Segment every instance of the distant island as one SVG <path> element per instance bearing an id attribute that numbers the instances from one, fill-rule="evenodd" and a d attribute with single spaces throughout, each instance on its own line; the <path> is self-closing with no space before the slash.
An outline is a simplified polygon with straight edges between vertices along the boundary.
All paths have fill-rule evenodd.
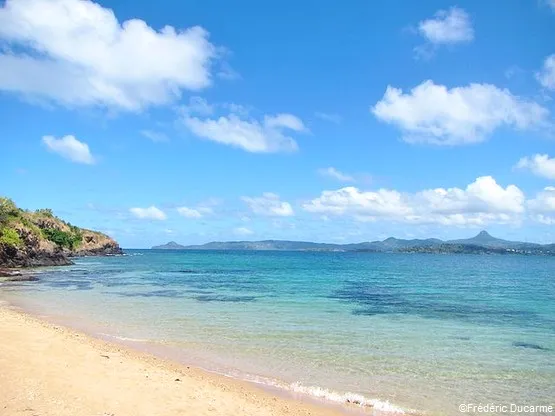
<path id="1" fill-rule="evenodd" d="M 169 250 L 178 250 L 187 249 L 187 247 L 179 244 L 173 241 L 171 241 L 166 244 L 155 246 L 154 246 L 150 249 Z"/>
<path id="2" fill-rule="evenodd" d="M 63 265 L 72 264 L 70 257 L 77 256 L 86 256 L 122 254 L 122 250 L 116 241 L 102 233 L 77 227 L 55 216 L 50 209 L 41 209 L 34 211 L 23 210 L 17 207 L 13 201 L 7 198 L 0 197 L 0 267 L 6 268 Z"/>
<path id="3" fill-rule="evenodd" d="M 392 237 L 379 241 L 344 244 L 318 243 L 298 241 L 276 240 L 249 241 L 212 242 L 201 245 L 194 245 L 184 246 L 172 241 L 164 245 L 151 247 L 154 249 L 195 250 L 270 250 L 293 251 L 328 251 L 351 252 L 391 252 L 414 253 L 432 253 L 489 254 L 518 254 L 541 255 L 555 255 L 555 244 L 543 244 L 504 240 L 493 237 L 486 231 L 482 231 L 472 238 L 446 241 L 434 238 L 424 239 L 399 239 Z"/>

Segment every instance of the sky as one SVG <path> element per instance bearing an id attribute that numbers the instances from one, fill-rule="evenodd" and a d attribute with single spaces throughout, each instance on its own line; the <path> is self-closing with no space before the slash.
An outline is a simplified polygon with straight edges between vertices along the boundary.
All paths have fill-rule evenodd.
<path id="1" fill-rule="evenodd" d="M 345 3 L 308 0 L 275 2 L 198 0 L 153 2 L 144 0 L 0 0 L 0 193 L 26 209 L 49 208 L 72 224 L 103 231 L 127 248 L 143 248 L 173 240 L 186 245 L 212 241 L 281 239 L 340 243 L 378 240 L 391 236 L 402 238 L 467 238 L 484 229 L 501 238 L 555 243 L 555 0 L 516 0 L 503 2 L 427 0 L 418 2 L 353 0 Z"/>

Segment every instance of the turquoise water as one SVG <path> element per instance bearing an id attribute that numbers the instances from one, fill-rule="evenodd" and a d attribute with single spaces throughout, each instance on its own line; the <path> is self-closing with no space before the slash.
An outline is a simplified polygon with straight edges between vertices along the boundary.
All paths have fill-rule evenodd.
<path id="1" fill-rule="evenodd" d="M 356 401 L 377 414 L 386 414 L 403 409 L 432 414 L 457 414 L 460 403 L 555 405 L 555 257 L 347 253 L 174 251 L 129 250 L 126 256 L 78 259 L 73 266 L 41 270 L 39 282 L 3 284 L 0 288 L 0 298 L 47 315 L 65 319 L 108 336 L 163 350 L 186 362 L 237 377 L 337 401 Z"/>

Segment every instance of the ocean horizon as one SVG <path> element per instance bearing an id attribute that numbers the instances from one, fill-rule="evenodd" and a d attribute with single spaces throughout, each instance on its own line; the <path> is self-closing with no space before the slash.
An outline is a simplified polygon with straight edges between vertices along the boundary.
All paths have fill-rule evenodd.
<path id="1" fill-rule="evenodd" d="M 461 403 L 514 403 L 524 405 L 552 405 L 555 394 L 555 282 L 553 275 L 555 258 L 544 256 L 447 255 L 425 254 L 263 251 L 199 251 L 127 250 L 124 256 L 75 258 L 75 265 L 37 269 L 39 281 L 3 283 L 0 287 L 1 300 L 105 338 L 123 342 L 210 370 L 292 393 L 360 407 L 376 414 L 457 414 Z"/>

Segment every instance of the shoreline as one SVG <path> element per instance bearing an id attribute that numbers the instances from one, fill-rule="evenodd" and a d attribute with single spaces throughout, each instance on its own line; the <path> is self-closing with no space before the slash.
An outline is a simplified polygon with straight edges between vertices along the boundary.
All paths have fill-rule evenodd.
<path id="1" fill-rule="evenodd" d="M 69 327 L 57 324 L 0 302 L 0 338 L 10 342 L 0 343 L 0 388 L 6 400 L 0 413 L 14 415 L 30 414 L 28 408 L 42 415 L 70 416 L 173 415 L 188 414 L 234 416 L 239 415 L 312 415 L 333 416 L 361 414 L 381 414 L 378 409 L 364 409 L 358 406 L 335 405 L 330 402 L 246 381 L 240 380 L 141 351 L 126 344 L 95 337 Z"/>

